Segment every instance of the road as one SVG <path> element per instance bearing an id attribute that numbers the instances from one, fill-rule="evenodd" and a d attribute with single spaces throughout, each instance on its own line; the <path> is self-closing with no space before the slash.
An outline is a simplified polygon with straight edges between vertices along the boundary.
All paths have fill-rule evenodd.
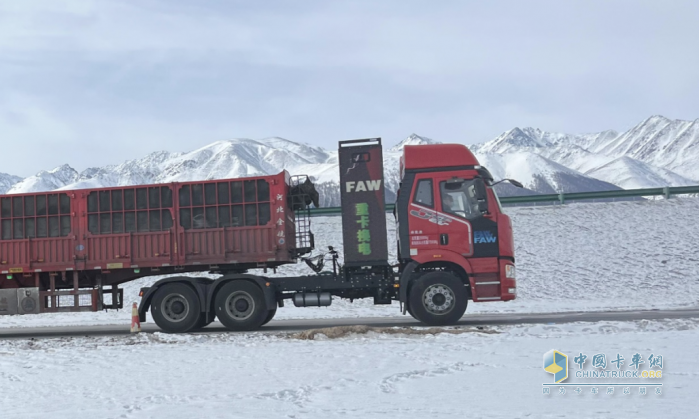
<path id="1" fill-rule="evenodd" d="M 619 321 L 690 318 L 699 318 L 699 309 L 684 309 L 678 310 L 616 311 L 549 313 L 514 314 L 477 314 L 464 316 L 458 325 L 463 326 L 482 326 L 528 324 L 555 324 L 577 322 Z M 337 326 L 360 325 L 379 327 L 412 326 L 424 326 L 409 316 L 397 317 L 329 319 L 274 320 L 259 330 L 266 332 L 285 332 Z M 80 336 L 130 335 L 129 325 L 96 325 L 92 326 L 5 328 L 0 329 L 0 339 L 42 338 Z M 193 333 L 218 333 L 229 332 L 220 323 L 216 322 L 203 329 Z M 142 324 L 142 332 L 147 333 L 160 332 L 158 326 L 151 322 Z"/>

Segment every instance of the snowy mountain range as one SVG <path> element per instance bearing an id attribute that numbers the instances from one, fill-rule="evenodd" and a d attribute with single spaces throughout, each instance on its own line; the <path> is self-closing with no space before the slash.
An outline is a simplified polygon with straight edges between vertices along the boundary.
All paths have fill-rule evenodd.
<path id="1" fill-rule="evenodd" d="M 519 176 L 526 180 L 530 173 L 517 173 L 527 167 L 521 164 L 522 155 L 536 155 L 541 158 L 540 165 L 533 167 L 538 173 L 547 172 L 543 167 L 555 163 L 587 177 L 599 180 L 625 189 L 638 188 L 693 185 L 699 183 L 699 119 L 693 121 L 671 120 L 661 116 L 651 116 L 626 132 L 620 133 L 610 130 L 597 133 L 576 135 L 548 132 L 533 128 L 514 128 L 485 143 L 471 146 L 472 150 L 481 157 L 485 166 L 490 156 L 516 161 L 506 165 L 508 176 Z M 553 188 L 565 192 L 564 188 Z"/>
<path id="2" fill-rule="evenodd" d="M 548 132 L 533 128 L 514 128 L 487 142 L 470 146 L 481 162 L 498 179 L 508 177 L 521 181 L 527 189 L 518 190 L 506 184 L 500 185 L 499 192 L 504 195 L 538 193 L 577 192 L 598 190 L 691 185 L 699 183 L 699 120 L 691 121 L 672 120 L 659 116 L 652 116 L 626 132 L 605 131 L 598 133 L 577 135 Z M 238 139 L 219 141 L 189 152 L 158 152 L 117 165 L 89 168 L 80 173 L 66 164 L 24 179 L 19 177 L 0 173 L 0 193 L 20 193 L 62 189 L 71 189 L 241 177 L 277 173 L 284 168 L 293 174 L 307 174 L 313 177 L 320 192 L 322 206 L 339 205 L 337 151 L 277 138 L 268 138 L 262 140 Z M 384 160 L 387 200 L 392 201 L 398 184 L 398 162 L 404 145 L 437 143 L 431 139 L 414 134 L 391 148 L 384 147 Z"/>

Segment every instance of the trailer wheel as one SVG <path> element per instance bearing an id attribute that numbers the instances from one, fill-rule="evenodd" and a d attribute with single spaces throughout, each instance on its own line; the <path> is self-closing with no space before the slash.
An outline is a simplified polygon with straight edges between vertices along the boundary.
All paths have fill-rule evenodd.
<path id="1" fill-rule="evenodd" d="M 156 324 L 163 330 L 170 333 L 180 333 L 187 332 L 197 327 L 201 313 L 199 298 L 195 291 L 187 285 L 180 283 L 169 283 L 159 288 L 154 295 L 151 307 L 151 313 Z"/>
<path id="2" fill-rule="evenodd" d="M 216 315 L 223 325 L 230 330 L 253 330 L 258 328 L 263 324 L 269 313 L 264 297 L 263 291 L 256 285 L 250 282 L 240 280 L 229 282 L 222 286 L 220 290 L 216 293 L 215 304 Z"/>
<path id="3" fill-rule="evenodd" d="M 456 323 L 463 315 L 466 309 L 468 296 L 464 284 L 453 274 L 442 272 L 432 272 L 422 276 L 414 282 L 410 290 L 409 301 L 410 311 L 414 318 L 430 326 L 450 325 Z"/>
<path id="4" fill-rule="evenodd" d="M 207 326 L 211 323 L 213 322 L 213 317 L 212 319 L 207 321 L 206 318 L 206 313 L 202 312 L 195 327 L 197 329 L 201 329 Z"/>
<path id="5" fill-rule="evenodd" d="M 263 325 L 264 325 L 270 322 L 274 317 L 276 313 L 277 309 L 276 307 L 270 310 L 269 309 L 267 316 L 262 324 Z"/>

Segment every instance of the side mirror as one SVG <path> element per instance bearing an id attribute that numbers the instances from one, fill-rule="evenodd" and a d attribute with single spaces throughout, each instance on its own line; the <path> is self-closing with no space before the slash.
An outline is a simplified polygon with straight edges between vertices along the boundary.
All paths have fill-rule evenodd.
<path id="1" fill-rule="evenodd" d="M 520 182 L 516 180 L 512 179 L 508 179 L 511 184 L 518 188 L 523 188 L 523 184 Z"/>
<path id="2" fill-rule="evenodd" d="M 480 201 L 481 200 L 487 200 L 487 193 L 485 183 L 482 178 L 477 178 L 474 180 L 475 194 L 476 198 Z"/>
<path id="3" fill-rule="evenodd" d="M 488 213 L 489 211 L 487 195 L 487 192 L 484 180 L 481 178 L 476 178 L 474 181 L 475 194 L 478 204 L 478 208 L 479 212 L 484 213 Z"/>
<path id="4" fill-rule="evenodd" d="M 487 200 L 483 200 L 485 201 L 479 201 L 478 204 L 478 208 L 479 212 L 484 213 L 488 213 L 489 211 L 488 203 Z"/>
<path id="5" fill-rule="evenodd" d="M 494 186 L 498 184 L 506 181 L 518 188 L 523 188 L 523 184 L 522 183 L 518 181 L 513 179 L 512 179 L 507 178 L 503 179 L 493 183 L 491 183 L 491 186 Z"/>

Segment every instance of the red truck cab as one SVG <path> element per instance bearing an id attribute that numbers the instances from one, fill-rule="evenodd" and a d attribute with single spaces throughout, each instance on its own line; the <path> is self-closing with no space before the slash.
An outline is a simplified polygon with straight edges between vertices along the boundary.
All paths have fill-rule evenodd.
<path id="1" fill-rule="evenodd" d="M 503 211 L 493 187 L 493 178 L 466 146 L 458 144 L 436 144 L 431 145 L 406 146 L 400 164 L 401 182 L 396 209 L 399 260 L 407 272 L 447 271 L 460 279 L 467 288 L 468 299 L 475 302 L 486 301 L 504 301 L 516 299 L 516 289 L 514 247 L 511 220 Z"/>

